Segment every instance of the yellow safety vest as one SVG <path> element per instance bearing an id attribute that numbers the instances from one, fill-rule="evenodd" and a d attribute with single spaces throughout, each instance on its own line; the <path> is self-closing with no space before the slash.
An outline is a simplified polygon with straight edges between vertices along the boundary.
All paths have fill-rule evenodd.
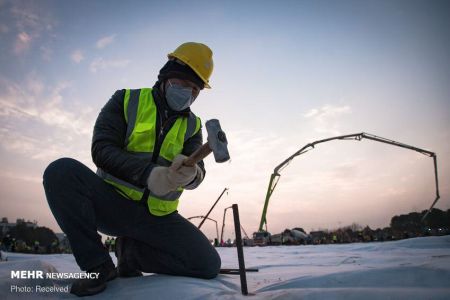
<path id="1" fill-rule="evenodd" d="M 125 142 L 125 150 L 134 155 L 145 157 L 152 158 L 157 136 L 159 133 L 156 132 L 157 108 L 153 98 L 151 88 L 143 88 L 141 89 L 126 89 L 124 100 L 124 114 L 127 124 L 127 130 Z M 183 147 L 185 141 L 197 133 L 201 127 L 201 120 L 192 113 L 187 117 L 178 117 L 173 125 L 163 140 L 157 160 L 157 164 L 163 166 L 170 166 L 176 155 L 181 154 Z M 146 200 L 150 213 L 156 216 L 163 216 L 176 211 L 183 188 L 178 189 L 162 196 L 157 196 L 150 191 L 148 198 Z M 135 201 L 141 201 L 145 188 L 140 188 L 115 177 L 99 168 L 96 173 L 110 184 L 116 187 L 118 191 L 127 197 Z"/>

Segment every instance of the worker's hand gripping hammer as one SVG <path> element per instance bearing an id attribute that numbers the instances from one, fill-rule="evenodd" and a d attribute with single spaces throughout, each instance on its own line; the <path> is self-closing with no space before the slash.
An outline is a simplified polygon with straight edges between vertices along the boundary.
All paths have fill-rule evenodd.
<path id="1" fill-rule="evenodd" d="M 212 119 L 207 121 L 205 125 L 208 133 L 207 142 L 203 145 L 187 158 L 184 160 L 183 165 L 188 166 L 193 166 L 200 161 L 213 152 L 214 156 L 216 162 L 220 163 L 228 161 L 230 158 L 227 146 L 228 143 L 225 134 L 222 130 L 219 121 L 216 119 Z"/>

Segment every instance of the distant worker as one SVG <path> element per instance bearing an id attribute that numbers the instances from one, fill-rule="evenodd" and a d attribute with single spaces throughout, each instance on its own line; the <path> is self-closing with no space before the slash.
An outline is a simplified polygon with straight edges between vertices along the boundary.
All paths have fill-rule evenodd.
<path id="1" fill-rule="evenodd" d="M 113 237 L 111 240 L 110 247 L 110 251 L 115 251 L 116 243 L 116 238 Z"/>
<path id="2" fill-rule="evenodd" d="M 15 238 L 12 238 L 11 245 L 11 252 L 16 252 L 16 250 L 17 242 Z"/>
<path id="3" fill-rule="evenodd" d="M 2 242 L 2 249 L 5 251 L 11 251 L 11 244 L 12 240 L 9 233 L 8 235 L 7 233 L 7 235 L 3 237 Z"/>
<path id="4" fill-rule="evenodd" d="M 59 241 L 60 240 L 56 239 L 51 243 L 51 252 L 54 253 L 58 253 Z"/>
<path id="5" fill-rule="evenodd" d="M 205 175 L 204 162 L 200 162 L 192 167 L 184 166 L 183 161 L 203 144 L 200 119 L 191 112 L 190 107 L 204 88 L 210 88 L 209 81 L 213 68 L 212 51 L 205 44 L 189 42 L 181 45 L 168 55 L 168 61 L 159 72 L 158 79 L 152 88 L 118 90 L 102 109 L 95 123 L 91 150 L 93 161 L 98 168 L 97 175 L 81 163 L 71 158 L 60 158 L 48 166 L 44 174 L 44 187 L 49 205 L 56 220 L 69 239 L 76 261 L 82 270 L 101 274 L 98 279 L 79 279 L 72 284 L 71 293 L 81 296 L 97 294 L 106 288 L 106 282 L 113 279 L 118 275 L 123 277 L 142 276 L 142 272 L 187 276 L 210 279 L 216 277 L 220 269 L 221 261 L 217 252 L 200 230 L 180 215 L 177 210 L 180 197 L 184 189 L 196 189 L 201 183 Z M 116 246 L 116 255 L 118 259 L 117 273 L 113 262 L 96 230 L 108 235 L 118 236 Z"/>
<path id="6" fill-rule="evenodd" d="M 358 233 L 358 240 L 359 242 L 363 242 L 364 241 L 363 234 L 361 230 L 359 230 Z"/>
<path id="7" fill-rule="evenodd" d="M 105 241 L 105 246 L 108 252 L 112 251 L 111 250 L 111 241 L 109 237 L 107 237 L 107 239 Z"/>
<path id="8" fill-rule="evenodd" d="M 35 240 L 34 243 L 34 252 L 37 253 L 39 252 L 39 249 L 40 245 L 39 241 Z"/>

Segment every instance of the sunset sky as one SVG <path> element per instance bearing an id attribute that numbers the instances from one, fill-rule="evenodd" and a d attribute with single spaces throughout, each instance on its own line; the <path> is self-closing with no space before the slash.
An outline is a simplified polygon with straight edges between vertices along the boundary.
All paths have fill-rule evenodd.
<path id="1" fill-rule="evenodd" d="M 201 92 L 191 109 L 204 121 L 217 117 L 228 136 L 231 162 L 218 165 L 211 156 L 205 160 L 207 175 L 199 189 L 185 192 L 180 201 L 179 213 L 186 217 L 205 214 L 224 188 L 230 189 L 210 216 L 222 225 L 223 208 L 238 202 L 244 229 L 249 235 L 258 228 L 270 174 L 277 165 L 307 143 L 336 135 L 365 132 L 437 152 L 441 199 L 435 207 L 448 210 L 450 205 L 450 1 L 93 1 L 0 1 L 0 217 L 31 219 L 60 233 L 46 201 L 42 184 L 42 174 L 48 164 L 59 157 L 73 157 L 95 170 L 90 153 L 93 125 L 100 110 L 116 89 L 152 87 L 170 52 L 183 42 L 192 41 L 205 43 L 212 49 L 215 67 L 210 82 L 212 89 Z M 281 179 L 271 199 L 267 216 L 269 232 L 276 233 L 286 228 L 302 227 L 308 230 L 345 226 L 354 222 L 374 228 L 388 226 L 392 215 L 428 209 L 435 197 L 434 175 L 432 159 L 416 152 L 366 140 L 358 141 L 335 141 L 323 144 L 295 159 L 281 173 Z M 211 238 L 216 237 L 214 224 L 206 222 L 203 231 Z M 233 237 L 232 219 L 229 213 L 225 237 Z"/>

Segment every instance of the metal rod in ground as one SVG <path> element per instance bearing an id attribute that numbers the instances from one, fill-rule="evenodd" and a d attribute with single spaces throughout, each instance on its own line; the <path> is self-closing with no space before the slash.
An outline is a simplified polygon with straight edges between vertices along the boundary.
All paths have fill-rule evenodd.
<path id="1" fill-rule="evenodd" d="M 233 212 L 235 229 L 236 243 L 238 257 L 239 269 L 241 285 L 241 290 L 243 295 L 248 295 L 247 283 L 246 278 L 246 274 L 244 258 L 243 250 L 243 246 L 241 234 L 241 227 L 239 217 L 238 205 L 237 204 L 233 204 L 232 206 Z"/>
<path id="2" fill-rule="evenodd" d="M 222 274 L 236 275 L 240 275 L 240 270 L 238 269 L 220 269 L 219 273 Z M 260 269 L 251 268 L 249 269 L 245 269 L 245 272 L 258 272 L 259 270 Z"/>

